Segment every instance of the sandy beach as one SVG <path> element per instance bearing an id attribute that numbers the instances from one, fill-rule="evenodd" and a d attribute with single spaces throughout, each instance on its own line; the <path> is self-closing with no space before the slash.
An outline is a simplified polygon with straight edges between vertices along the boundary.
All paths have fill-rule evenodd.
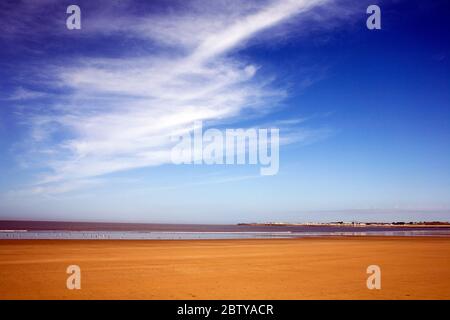
<path id="1" fill-rule="evenodd" d="M 0 240 L 0 299 L 450 299 L 450 238 L 416 237 L 412 238 L 366 237 L 320 238 L 277 240 L 206 240 L 184 241 L 124 241 L 18 240 Z M 368 290 L 366 286 L 366 267 L 374 264 L 380 266 L 382 273 L 381 290 Z M 68 290 L 66 286 L 66 267 L 73 264 L 81 266 L 81 290 Z"/>

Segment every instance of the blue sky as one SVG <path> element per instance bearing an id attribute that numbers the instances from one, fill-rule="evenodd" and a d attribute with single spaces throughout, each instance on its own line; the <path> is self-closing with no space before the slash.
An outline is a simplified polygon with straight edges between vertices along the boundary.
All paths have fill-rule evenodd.
<path id="1" fill-rule="evenodd" d="M 450 39 L 446 23 L 450 5 L 445 1 L 302 1 L 95 1 L 63 1 L 43 0 L 0 3 L 0 176 L 0 218 L 13 219 L 162 222 L 189 223 L 231 223 L 253 221 L 405 220 L 450 220 Z M 259 176 L 259 166 L 208 166 L 172 165 L 169 159 L 172 132 L 188 130 L 197 119 L 214 128 L 279 127 L 281 140 L 280 169 L 276 176 Z M 78 3 L 82 13 L 82 30 L 66 30 L 66 7 Z M 377 3 L 381 8 L 382 30 L 367 30 L 366 7 Z"/>

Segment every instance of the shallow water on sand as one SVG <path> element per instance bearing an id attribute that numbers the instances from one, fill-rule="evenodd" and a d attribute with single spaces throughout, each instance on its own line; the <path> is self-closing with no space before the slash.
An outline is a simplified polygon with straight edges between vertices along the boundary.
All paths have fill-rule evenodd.
<path id="1" fill-rule="evenodd" d="M 295 238 L 331 236 L 429 236 L 450 237 L 450 229 L 431 229 L 429 230 L 395 230 L 365 231 L 361 230 L 355 231 L 317 231 L 313 232 L 307 231 L 298 232 L 288 231 L 272 232 L 274 231 L 265 232 L 261 231 L 249 232 L 247 231 L 241 232 L 220 231 L 208 232 L 160 231 L 91 231 L 41 230 L 37 231 L 19 230 L 4 230 L 0 231 L 0 239 L 65 239 L 88 240 L 96 239 L 100 240 L 105 239 L 117 240 L 121 239 L 126 240 L 184 240 L 207 239 L 258 239 Z"/>

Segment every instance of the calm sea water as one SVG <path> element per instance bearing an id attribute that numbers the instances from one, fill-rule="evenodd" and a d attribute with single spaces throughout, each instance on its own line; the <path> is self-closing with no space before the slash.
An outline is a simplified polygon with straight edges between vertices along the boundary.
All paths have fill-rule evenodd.
<path id="1" fill-rule="evenodd" d="M 433 236 L 450 237 L 450 226 L 433 228 L 400 226 L 393 227 L 385 226 L 312 226 L 296 225 L 286 226 L 264 225 L 212 225 L 190 224 L 155 224 L 121 223 L 64 222 L 34 221 L 0 221 L 0 239 L 117 239 L 140 240 L 214 239 L 256 239 L 279 238 L 294 238 L 328 236 Z"/>
<path id="2" fill-rule="evenodd" d="M 207 239 L 268 239 L 295 238 L 333 236 L 431 236 L 450 237 L 450 229 L 408 230 L 382 230 L 374 231 L 360 230 L 355 231 L 327 231 L 323 230 L 294 232 L 295 231 L 281 231 L 277 232 L 271 231 L 245 231 L 241 232 L 219 231 L 210 232 L 196 231 L 192 232 L 186 231 L 82 231 L 60 230 L 4 230 L 0 231 L 0 239 L 72 239 L 87 240 L 96 239 L 100 240 L 105 239 L 118 240 L 122 239 L 127 240 L 184 240 Z"/>

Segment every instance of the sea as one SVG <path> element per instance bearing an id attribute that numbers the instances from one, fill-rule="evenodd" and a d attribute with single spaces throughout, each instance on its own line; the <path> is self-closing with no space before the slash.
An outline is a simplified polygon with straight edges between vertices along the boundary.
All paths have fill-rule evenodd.
<path id="1" fill-rule="evenodd" d="M 146 224 L 112 223 L 68 222 L 22 221 L 0 221 L 0 239 L 21 239 L 25 240 L 38 239 L 46 240 L 61 239 L 86 240 L 179 240 L 224 239 L 280 239 L 318 237 L 360 236 L 433 237 L 450 237 L 450 226 L 423 227 L 417 226 L 353 226 L 305 225 L 213 225 L 191 224 Z"/>

